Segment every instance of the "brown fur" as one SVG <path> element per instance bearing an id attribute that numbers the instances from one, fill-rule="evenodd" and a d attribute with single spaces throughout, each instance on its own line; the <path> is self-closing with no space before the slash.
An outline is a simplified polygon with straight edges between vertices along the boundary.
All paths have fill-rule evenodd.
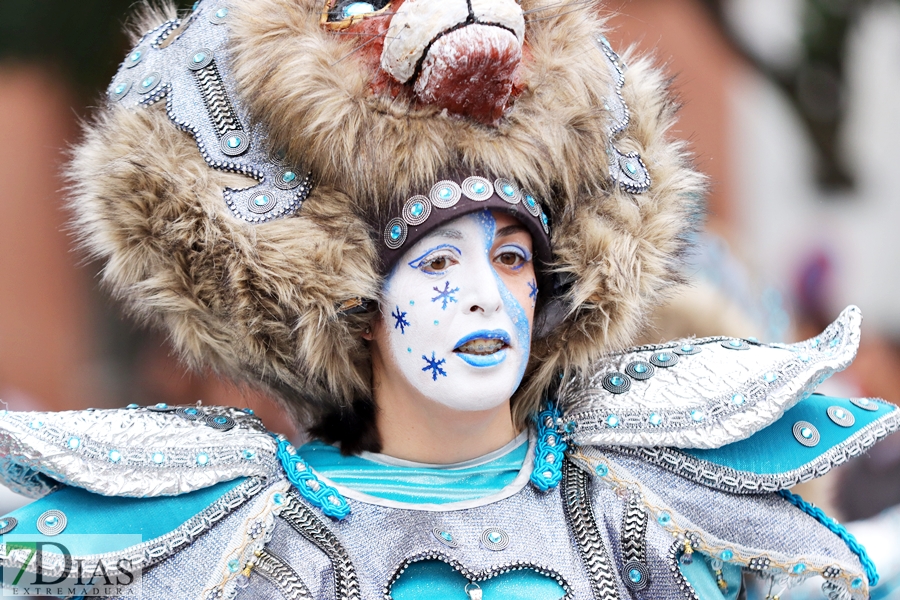
<path id="1" fill-rule="evenodd" d="M 524 90 L 496 128 L 370 94 L 371 73 L 349 53 L 359 41 L 330 34 L 319 27 L 320 0 L 252 0 L 232 7 L 233 63 L 239 88 L 254 117 L 268 124 L 273 148 L 286 148 L 291 159 L 313 170 L 318 185 L 295 217 L 253 226 L 232 219 L 220 195 L 238 177 L 209 169 L 191 137 L 175 128 L 160 106 L 134 112 L 113 108 L 102 111 L 88 128 L 71 167 L 76 228 L 92 254 L 106 260 L 102 278 L 138 317 L 164 327 L 186 360 L 263 387 L 282 397 L 303 423 L 315 423 L 337 408 L 344 410 L 370 396 L 369 357 L 359 335 L 369 316 L 341 317 L 336 308 L 350 297 L 377 298 L 380 281 L 372 226 L 396 209 L 397 201 L 426 189 L 442 174 L 462 167 L 514 178 L 540 197 L 552 214 L 556 270 L 576 277 L 567 297 L 571 309 L 565 322 L 550 336 L 534 344 L 530 369 L 514 403 L 517 422 L 524 423 L 558 373 L 585 368 L 603 353 L 626 345 L 665 290 L 677 280 L 678 260 L 696 218 L 704 180 L 689 167 L 684 145 L 666 139 L 675 114 L 663 76 L 645 59 L 633 59 L 623 93 L 632 113 L 632 123 L 618 144 L 622 150 L 640 152 L 654 181 L 649 193 L 633 196 L 608 185 L 605 124 L 601 98 L 609 88 L 592 38 L 602 26 L 592 7 L 537 12 L 525 31 L 530 57 L 521 74 Z M 526 11 L 554 0 L 522 0 Z"/>

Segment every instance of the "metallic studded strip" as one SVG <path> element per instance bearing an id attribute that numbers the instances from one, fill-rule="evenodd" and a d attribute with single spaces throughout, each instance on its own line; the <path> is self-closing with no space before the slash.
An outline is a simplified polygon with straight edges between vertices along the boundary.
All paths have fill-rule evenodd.
<path id="1" fill-rule="evenodd" d="M 638 493 L 634 493 L 627 502 L 623 519 L 622 549 L 623 563 L 627 564 L 633 561 L 646 563 L 646 534 L 648 519 L 648 514 Z"/>
<path id="2" fill-rule="evenodd" d="M 563 466 L 563 496 L 567 522 L 580 550 L 584 564 L 588 572 L 594 600 L 611 600 L 619 598 L 615 575 L 593 513 L 588 487 L 588 475 L 567 458 Z"/>
<path id="3" fill-rule="evenodd" d="M 585 373 L 565 380 L 560 387 L 559 400 L 565 420 L 578 422 L 573 441 L 580 445 L 608 445 L 642 447 L 714 448 L 745 438 L 775 421 L 796 402 L 812 393 L 823 380 L 846 367 L 854 359 L 860 338 L 861 315 L 858 308 L 850 306 L 818 337 L 796 344 L 763 344 L 753 341 L 716 337 L 634 348 L 606 356 Z"/>
<path id="4" fill-rule="evenodd" d="M 279 557 L 268 550 L 264 550 L 258 555 L 254 570 L 275 586 L 286 600 L 313 600 L 312 594 L 294 570 Z"/>
<path id="5" fill-rule="evenodd" d="M 335 595 L 335 600 L 361 600 L 359 579 L 355 568 L 351 561 L 348 553 L 335 535 L 318 517 L 313 510 L 309 508 L 298 498 L 296 490 L 291 490 L 287 495 L 287 504 L 279 516 L 305 538 L 314 544 L 328 556 L 332 563 Z"/>
<path id="6" fill-rule="evenodd" d="M 188 546 L 222 519 L 243 505 L 265 487 L 261 478 L 252 478 L 238 485 L 205 509 L 171 532 L 167 534 L 146 542 L 117 552 L 83 556 L 70 556 L 52 553 L 44 553 L 41 562 L 31 560 L 29 552 L 12 551 L 4 558 L 0 558 L 0 565 L 13 568 L 20 568 L 27 563 L 26 570 L 33 572 L 40 563 L 42 575 L 55 578 L 67 571 L 70 565 L 82 560 L 84 565 L 95 565 L 101 560 L 106 566 L 106 570 L 111 579 L 123 573 L 119 572 L 119 563 L 123 562 L 131 571 L 148 568 L 163 561 Z"/>
<path id="7" fill-rule="evenodd" d="M 715 489 L 738 494 L 754 494 L 767 493 L 789 488 L 823 475 L 835 467 L 862 453 L 888 435 L 900 429 L 900 411 L 894 411 L 852 435 L 845 441 L 833 447 L 802 467 L 788 472 L 762 475 L 738 470 L 697 459 L 677 450 L 668 448 L 637 448 L 615 447 L 606 450 L 638 457 L 658 465 L 687 479 Z"/>
<path id="8" fill-rule="evenodd" d="M 211 61 L 207 66 L 194 72 L 195 77 L 208 112 L 219 136 L 222 137 L 232 131 L 239 131 L 243 130 L 226 92 L 215 60 Z"/>
<path id="9" fill-rule="evenodd" d="M 680 570 L 679 563 L 680 552 L 683 547 L 683 541 L 676 541 L 670 548 L 668 555 L 669 568 L 683 596 L 687 600 L 700 600 L 699 596 Z"/>
<path id="10" fill-rule="evenodd" d="M 430 551 L 417 554 L 403 561 L 396 569 L 383 590 L 383 600 L 392 600 L 391 589 L 404 572 L 413 564 L 424 561 L 440 561 L 446 563 L 471 582 L 482 582 L 506 573 L 524 570 L 531 570 L 539 574 L 553 579 L 562 587 L 565 593 L 561 600 L 574 600 L 573 593 L 569 585 L 559 573 L 547 566 L 534 564 L 520 561 L 505 563 L 480 571 L 471 570 L 459 561 L 441 552 Z"/>

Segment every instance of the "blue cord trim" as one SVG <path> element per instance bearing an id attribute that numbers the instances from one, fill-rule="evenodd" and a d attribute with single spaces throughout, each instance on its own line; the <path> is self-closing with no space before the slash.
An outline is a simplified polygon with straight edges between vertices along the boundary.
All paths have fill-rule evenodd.
<path id="1" fill-rule="evenodd" d="M 855 537 L 840 524 L 826 514 L 819 508 L 807 502 L 800 497 L 787 490 L 781 490 L 777 492 L 790 503 L 815 519 L 834 533 L 857 555 L 863 567 L 870 586 L 874 587 L 880 581 L 875 565 L 868 555 L 864 547 L 857 541 Z"/>
<path id="2" fill-rule="evenodd" d="M 555 488 L 562 479 L 562 466 L 568 445 L 564 438 L 556 429 L 557 420 L 561 417 L 558 409 L 552 405 L 536 416 L 537 439 L 535 448 L 534 467 L 530 478 L 531 482 L 539 491 L 546 492 Z"/>
<path id="3" fill-rule="evenodd" d="M 278 445 L 277 454 L 287 478 L 293 485 L 304 499 L 328 516 L 341 521 L 350 514 L 351 510 L 349 504 L 337 490 L 319 480 L 309 465 L 298 455 L 292 445 L 282 436 L 277 436 Z"/>

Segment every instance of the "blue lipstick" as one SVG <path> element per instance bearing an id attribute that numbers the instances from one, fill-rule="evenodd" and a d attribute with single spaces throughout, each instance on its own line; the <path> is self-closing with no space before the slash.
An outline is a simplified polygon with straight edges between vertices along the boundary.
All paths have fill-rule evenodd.
<path id="1" fill-rule="evenodd" d="M 495 340 L 502 343 L 505 346 L 509 346 L 511 339 L 508 333 L 503 330 L 480 330 L 467 335 L 458 341 L 454 350 L 455 355 L 468 364 L 475 367 L 483 368 L 495 366 L 503 362 L 506 358 L 507 352 L 505 347 L 489 354 L 482 354 L 468 353 L 460 350 L 460 348 L 470 342 L 477 340 Z"/>

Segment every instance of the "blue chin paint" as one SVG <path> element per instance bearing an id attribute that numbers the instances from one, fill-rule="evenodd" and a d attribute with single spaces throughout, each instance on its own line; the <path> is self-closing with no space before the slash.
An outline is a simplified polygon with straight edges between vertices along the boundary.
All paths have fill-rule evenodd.
<path id="1" fill-rule="evenodd" d="M 530 324 L 526 312 L 506 286 L 498 273 L 492 270 L 506 311 L 513 323 L 516 330 L 516 336 L 519 347 L 523 349 L 522 358 L 514 389 L 518 389 L 524 376 L 530 354 Z M 490 211 L 486 210 L 476 214 L 478 221 L 482 226 L 485 233 L 485 254 L 489 264 L 493 265 L 491 258 L 491 250 L 494 244 L 496 233 L 496 221 Z"/>
<path id="2" fill-rule="evenodd" d="M 457 352 L 453 354 L 471 366 L 479 368 L 486 368 L 493 367 L 500 364 L 506 360 L 507 356 L 507 350 L 503 349 L 488 355 L 483 355 L 469 354 Z"/>

